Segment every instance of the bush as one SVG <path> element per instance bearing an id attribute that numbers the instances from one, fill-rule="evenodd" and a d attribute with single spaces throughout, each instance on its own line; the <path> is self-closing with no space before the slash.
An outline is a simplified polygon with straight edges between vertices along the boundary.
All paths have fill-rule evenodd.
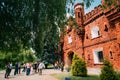
<path id="1" fill-rule="evenodd" d="M 71 66 L 68 66 L 65 68 L 67 72 L 70 72 L 71 70 Z"/>
<path id="2" fill-rule="evenodd" d="M 102 68 L 100 76 L 100 80 L 119 80 L 117 74 L 114 70 L 113 67 L 108 60 L 105 60 L 103 64 L 103 68 Z"/>
<path id="3" fill-rule="evenodd" d="M 117 71 L 117 73 L 119 80 L 120 80 L 120 71 Z"/>
<path id="4" fill-rule="evenodd" d="M 81 77 L 87 76 L 87 72 L 86 65 L 84 60 L 77 57 L 77 55 L 75 55 L 73 56 L 72 67 L 72 75 L 75 76 L 83 76 Z"/>

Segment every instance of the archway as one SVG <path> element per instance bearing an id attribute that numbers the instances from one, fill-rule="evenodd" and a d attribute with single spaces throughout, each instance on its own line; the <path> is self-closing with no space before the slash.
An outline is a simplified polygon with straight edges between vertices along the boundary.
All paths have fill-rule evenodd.
<path id="1" fill-rule="evenodd" d="M 68 65 L 71 66 L 72 65 L 72 61 L 74 53 L 75 52 L 70 52 L 68 55 L 68 62 L 69 60 Z"/>

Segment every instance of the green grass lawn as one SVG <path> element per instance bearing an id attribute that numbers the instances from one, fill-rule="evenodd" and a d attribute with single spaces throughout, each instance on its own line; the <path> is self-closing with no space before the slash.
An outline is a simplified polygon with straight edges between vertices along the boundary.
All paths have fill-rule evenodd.
<path id="1" fill-rule="evenodd" d="M 81 77 L 73 76 L 69 73 L 64 73 L 64 72 L 60 74 L 51 74 L 51 76 L 52 76 L 59 80 L 64 80 L 66 76 L 67 77 L 71 79 L 69 80 L 99 80 L 99 79 L 97 75 L 89 75 L 86 77 Z"/>
<path id="2" fill-rule="evenodd" d="M 0 71 L 5 70 L 5 68 L 0 68 Z"/>

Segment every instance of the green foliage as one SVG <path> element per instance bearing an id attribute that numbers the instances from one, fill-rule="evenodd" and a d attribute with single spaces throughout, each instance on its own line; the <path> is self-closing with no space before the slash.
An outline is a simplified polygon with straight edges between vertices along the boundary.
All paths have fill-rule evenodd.
<path id="1" fill-rule="evenodd" d="M 107 60 L 105 60 L 103 64 L 103 68 L 102 68 L 100 76 L 100 80 L 119 80 L 117 75 L 113 68 L 112 64 L 109 64 L 111 63 Z"/>
<path id="2" fill-rule="evenodd" d="M 67 72 L 70 72 L 71 70 L 71 66 L 66 66 L 66 68 L 65 68 Z"/>
<path id="3" fill-rule="evenodd" d="M 72 60 L 73 62 L 80 59 L 77 55 L 73 55 L 73 59 Z"/>
<path id="4" fill-rule="evenodd" d="M 51 63 L 55 62 L 56 58 L 57 48 L 56 48 L 58 44 L 57 44 L 59 41 L 59 32 L 58 28 L 64 29 L 64 22 L 66 18 L 66 6 L 69 2 L 71 3 L 75 0 L 0 0 L 0 39 L 0 51 L 2 51 L 4 53 L 0 59 L 5 59 L 6 62 L 10 60 L 14 61 L 18 61 L 23 59 L 25 60 L 22 61 L 28 61 L 28 59 L 26 59 L 27 58 L 30 57 L 31 60 L 30 61 L 32 61 L 32 56 L 30 56 L 34 54 L 26 54 L 26 55 L 21 53 L 21 49 L 24 49 L 25 51 L 31 47 L 34 48 L 35 52 L 35 53 L 37 56 L 37 57 L 41 58 L 44 52 L 44 46 L 49 43 L 47 40 L 51 41 L 52 39 L 52 42 L 47 49 L 48 49 L 47 52 L 50 56 L 47 56 L 45 55 L 46 58 L 43 59 L 47 59 L 47 57 L 51 58 L 49 57 L 55 57 L 55 61 L 51 59 L 50 61 Z M 50 38 L 45 41 L 46 37 L 46 35 L 50 36 Z M 25 56 L 27 57 L 25 58 L 25 59 L 22 57 Z M 47 61 L 49 61 L 48 59 Z M 51 35 L 48 35 L 49 34 Z M 54 55 L 56 56 L 53 56 Z"/>
<path id="5" fill-rule="evenodd" d="M 0 59 L 0 67 L 5 67 L 5 66 L 8 62 L 12 62 L 14 64 L 17 62 L 25 63 L 26 62 L 32 62 L 36 60 L 36 57 L 34 53 L 29 49 L 25 50 L 24 48 L 21 52 L 9 52 L 5 53 L 7 52 L 1 52 L 0 50 L 0 56 L 1 54 Z"/>
<path id="6" fill-rule="evenodd" d="M 111 6 L 115 6 L 118 7 L 117 2 L 117 0 L 111 0 L 107 1 L 105 0 L 104 4 L 101 6 L 104 8 L 109 8 L 107 7 L 111 8 Z"/>
<path id="7" fill-rule="evenodd" d="M 91 5 L 93 1 L 94 3 L 94 0 L 83 0 L 87 8 L 89 8 Z"/>
<path id="8" fill-rule="evenodd" d="M 57 42 L 59 38 L 59 37 L 55 35 L 58 33 L 54 34 L 53 33 L 52 31 L 55 29 L 51 29 L 50 32 L 52 33 L 47 32 L 49 33 L 45 35 L 44 44 L 44 51 L 43 49 L 44 54 L 42 56 L 42 61 L 43 59 L 45 63 L 48 64 L 54 64 L 58 59 L 58 52 L 57 54 L 58 47 L 58 43 Z"/>
<path id="9" fill-rule="evenodd" d="M 115 7 L 119 8 L 118 4 L 117 6 L 118 0 L 104 0 L 104 4 L 102 4 L 103 9 L 104 8 L 109 8 L 107 7 L 111 8 L 111 6 L 115 6 Z M 83 0 L 86 7 L 89 8 L 95 0 Z M 101 1 L 102 1 L 103 0 L 101 0 Z"/>
<path id="10" fill-rule="evenodd" d="M 67 6 L 69 5 L 73 6 L 74 5 L 74 1 L 77 1 L 75 0 L 0 0 L 0 38 L 0 51 L 13 52 L 20 52 L 21 46 L 22 44 L 24 48 L 29 48 L 32 46 L 36 52 L 36 54 L 39 58 L 42 55 L 44 47 L 44 42 L 45 34 L 53 33 L 54 35 L 58 36 L 59 36 L 58 26 L 61 29 L 59 30 L 64 30 L 65 23 L 66 17 L 66 13 L 73 13 L 73 9 L 70 10 L 70 7 Z M 82 0 L 84 1 L 86 5 L 90 6 L 90 4 L 95 0 Z M 53 31 L 49 33 L 49 29 L 53 29 Z M 112 0 L 108 1 L 108 2 L 112 3 L 114 2 L 109 2 Z M 55 38 L 53 39 L 56 39 L 56 37 L 54 36 Z M 57 41 L 53 42 L 56 43 L 56 42 Z M 105 3 L 108 4 L 110 3 Z M 57 40 L 59 41 L 58 38 Z"/>
<path id="11" fill-rule="evenodd" d="M 120 71 L 118 69 L 117 73 L 119 80 L 120 80 Z"/>
<path id="12" fill-rule="evenodd" d="M 84 60 L 77 57 L 79 56 L 75 55 L 73 56 L 72 67 L 72 75 L 75 76 L 87 76 L 87 72 L 86 65 Z"/>
<path id="13" fill-rule="evenodd" d="M 0 42 L 1 42 L 0 45 L 0 51 L 12 52 L 13 51 L 19 51 L 21 47 L 20 47 L 22 43 L 24 47 L 29 46 L 29 42 L 28 39 L 29 41 L 31 37 L 30 34 L 30 26 L 31 26 L 30 24 L 28 25 L 31 13 L 30 14 L 31 10 L 30 4 L 26 3 L 26 0 L 1 0 L 0 3 L 0 20 L 1 18 L 0 25 L 0 39 L 1 37 Z M 26 8 L 29 7 L 29 9 L 25 9 L 26 6 Z"/>

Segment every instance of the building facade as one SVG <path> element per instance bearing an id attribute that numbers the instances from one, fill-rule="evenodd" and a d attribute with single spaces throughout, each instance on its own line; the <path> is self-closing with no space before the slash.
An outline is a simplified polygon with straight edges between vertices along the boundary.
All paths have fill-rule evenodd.
<path id="1" fill-rule="evenodd" d="M 108 59 L 113 65 L 114 69 L 119 70 L 120 70 L 120 13 L 116 7 L 111 7 L 111 9 L 109 8 L 102 10 L 101 5 L 97 6 L 90 12 L 86 14 L 84 14 L 84 8 L 83 3 L 76 3 L 78 4 L 74 5 L 75 14 L 75 18 L 78 28 L 78 30 L 75 26 L 75 28 L 69 28 L 69 25 L 67 28 L 66 32 L 67 32 L 63 39 L 63 53 L 64 51 L 63 57 L 65 66 L 71 65 L 72 63 L 73 54 L 75 54 L 79 56 L 79 57 L 84 59 L 88 68 L 101 68 L 103 64 L 103 60 Z M 102 4 L 104 4 L 104 0 L 102 2 Z"/>

